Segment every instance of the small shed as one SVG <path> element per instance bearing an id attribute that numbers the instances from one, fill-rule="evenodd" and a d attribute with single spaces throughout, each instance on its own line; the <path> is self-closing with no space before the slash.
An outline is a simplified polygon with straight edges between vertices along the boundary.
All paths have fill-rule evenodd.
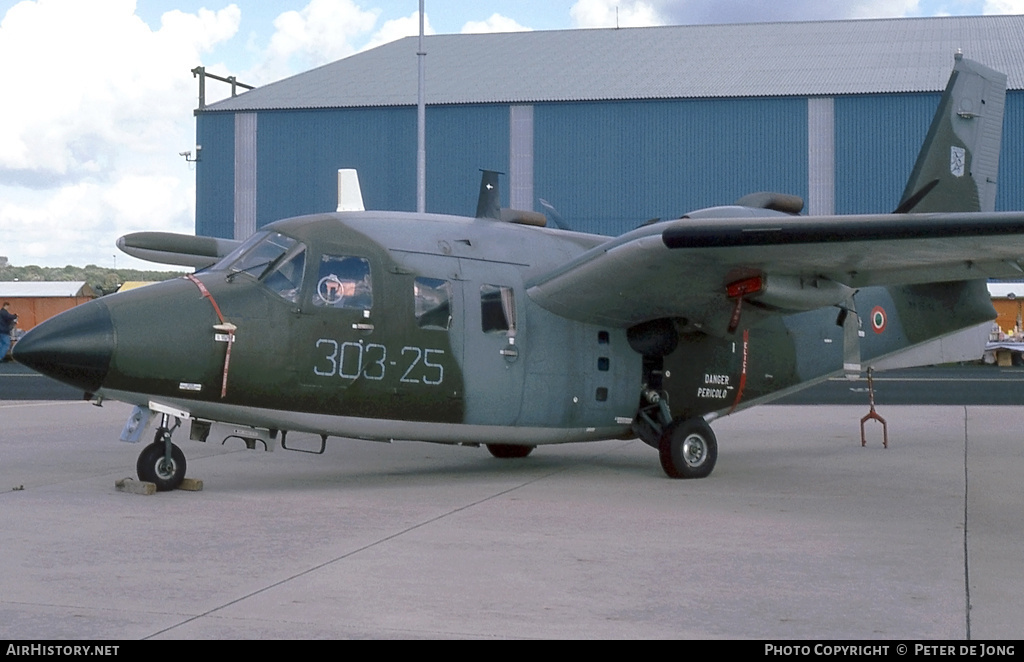
<path id="1" fill-rule="evenodd" d="M 10 303 L 9 311 L 19 316 L 17 330 L 27 331 L 45 320 L 80 304 L 97 298 L 97 294 L 85 281 L 39 282 L 22 282 L 0 282 L 0 304 L 5 301 Z"/>
<path id="2" fill-rule="evenodd" d="M 1008 336 L 1020 337 L 1022 329 L 1022 313 L 1024 313 L 1024 281 L 1015 282 L 988 282 L 988 289 L 991 296 L 993 305 L 997 312 L 996 322 L 1002 333 Z"/>

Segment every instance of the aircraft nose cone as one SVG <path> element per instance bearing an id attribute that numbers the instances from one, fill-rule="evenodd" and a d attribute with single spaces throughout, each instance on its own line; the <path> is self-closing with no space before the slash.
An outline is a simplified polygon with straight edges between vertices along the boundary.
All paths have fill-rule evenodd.
<path id="1" fill-rule="evenodd" d="M 114 331 L 108 308 L 103 302 L 95 301 L 80 305 L 38 325 L 26 334 L 15 344 L 12 354 L 15 360 L 43 374 L 89 392 L 98 390 L 106 378 L 114 348 Z"/>

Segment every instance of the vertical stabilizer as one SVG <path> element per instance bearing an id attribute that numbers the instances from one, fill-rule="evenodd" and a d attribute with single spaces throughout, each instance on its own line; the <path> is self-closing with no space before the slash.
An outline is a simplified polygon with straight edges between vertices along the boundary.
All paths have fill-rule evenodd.
<path id="1" fill-rule="evenodd" d="M 486 218 L 500 220 L 500 201 L 498 185 L 498 177 L 499 173 L 495 171 L 483 170 L 482 175 L 476 214 L 476 218 Z"/>
<path id="2" fill-rule="evenodd" d="M 954 68 L 910 177 L 896 213 L 994 211 L 1006 84 L 1006 76 L 957 53 Z"/>

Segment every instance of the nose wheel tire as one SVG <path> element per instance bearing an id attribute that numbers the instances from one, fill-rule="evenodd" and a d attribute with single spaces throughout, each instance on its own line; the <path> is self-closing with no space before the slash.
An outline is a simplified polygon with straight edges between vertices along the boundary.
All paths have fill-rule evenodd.
<path id="1" fill-rule="evenodd" d="M 659 452 L 662 468 L 670 478 L 703 478 L 711 474 L 717 460 L 717 440 L 712 430 L 705 420 L 699 417 L 674 422 L 664 433 L 659 444 Z"/>
<path id="2" fill-rule="evenodd" d="M 157 441 L 145 447 L 138 458 L 137 465 L 137 473 L 140 480 L 155 483 L 157 491 L 169 491 L 178 488 L 184 479 L 186 470 L 186 461 L 183 452 L 175 445 L 171 444 L 171 457 L 169 461 L 166 457 L 165 442 Z"/>
<path id="3" fill-rule="evenodd" d="M 534 450 L 535 446 L 524 446 L 508 444 L 487 444 L 486 446 L 491 455 L 497 458 L 504 459 L 509 459 L 522 458 L 526 457 Z"/>

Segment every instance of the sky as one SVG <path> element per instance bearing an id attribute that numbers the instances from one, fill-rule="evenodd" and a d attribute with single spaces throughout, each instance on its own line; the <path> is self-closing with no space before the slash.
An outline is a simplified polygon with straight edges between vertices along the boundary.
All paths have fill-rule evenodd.
<path id="1" fill-rule="evenodd" d="M 159 268 L 118 252 L 114 241 L 125 233 L 149 229 L 193 234 L 195 218 L 195 172 L 180 152 L 194 150 L 198 85 L 190 71 L 200 64 L 219 76 L 235 75 L 243 84 L 263 85 L 418 32 L 418 0 L 26 0 L 19 2 L 0 0 L 0 165 L 0 254 L 16 265 Z M 722 23 L 1024 13 L 1024 0 L 732 0 L 425 0 L 427 34 Z M 230 94 L 226 85 L 207 81 L 208 104 Z"/>

